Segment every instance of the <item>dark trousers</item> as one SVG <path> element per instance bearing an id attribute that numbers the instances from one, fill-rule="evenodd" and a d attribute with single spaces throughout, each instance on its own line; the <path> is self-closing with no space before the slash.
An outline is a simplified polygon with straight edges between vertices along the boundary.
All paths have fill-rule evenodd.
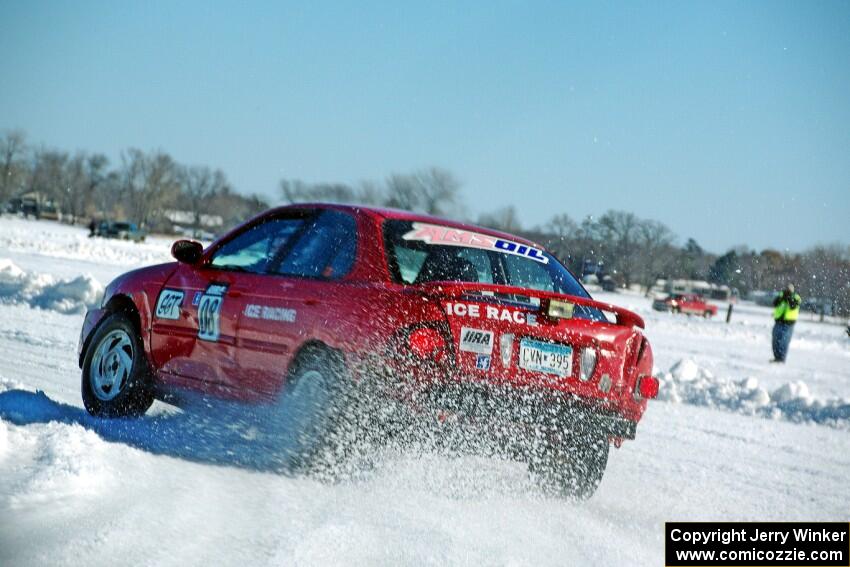
<path id="1" fill-rule="evenodd" d="M 790 342 L 793 332 L 794 324 L 778 321 L 776 321 L 773 329 L 772 338 L 772 344 L 775 360 L 782 361 L 786 359 Z"/>

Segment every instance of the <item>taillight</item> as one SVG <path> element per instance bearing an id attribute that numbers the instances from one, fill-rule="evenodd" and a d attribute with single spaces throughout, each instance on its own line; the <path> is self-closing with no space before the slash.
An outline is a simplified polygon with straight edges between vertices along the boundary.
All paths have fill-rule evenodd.
<path id="1" fill-rule="evenodd" d="M 444 359 L 446 352 L 446 343 L 444 338 L 438 330 L 428 327 L 422 327 L 412 331 L 408 337 L 408 347 L 413 354 L 422 359 L 433 360 L 439 362 Z"/>
<path id="2" fill-rule="evenodd" d="M 659 390 L 659 382 L 657 378 L 647 375 L 639 377 L 635 390 L 635 397 L 638 399 L 653 399 L 657 397 Z"/>

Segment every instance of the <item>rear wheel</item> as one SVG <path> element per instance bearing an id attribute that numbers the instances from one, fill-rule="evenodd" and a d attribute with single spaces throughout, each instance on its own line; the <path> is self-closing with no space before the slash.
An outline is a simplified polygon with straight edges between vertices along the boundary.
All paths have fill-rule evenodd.
<path id="1" fill-rule="evenodd" d="M 710 318 L 714 315 L 713 314 L 710 310 L 706 310 L 704 313 L 704 317 L 706 318 Z"/>
<path id="2" fill-rule="evenodd" d="M 274 413 L 275 428 L 279 433 L 279 445 L 289 469 L 301 472 L 324 472 L 333 475 L 350 457 L 352 443 L 359 435 L 352 383 L 338 355 L 329 349 L 317 347 L 308 347 L 299 354 L 290 371 L 286 382 L 279 396 Z"/>
<path id="3" fill-rule="evenodd" d="M 529 463 L 529 469 L 535 479 L 543 490 L 550 493 L 579 500 L 587 500 L 594 494 L 601 482 L 607 465 L 609 450 L 608 438 L 602 436 L 582 437 L 567 440 L 562 444 L 551 444 L 537 457 Z"/>
<path id="4" fill-rule="evenodd" d="M 153 402 L 153 397 L 150 384 L 150 371 L 139 332 L 133 322 L 125 312 L 117 312 L 108 316 L 96 331 L 85 354 L 83 365 L 81 385 L 82 399 L 87 410 L 91 415 L 99 417 L 125 417 L 143 415 Z"/>

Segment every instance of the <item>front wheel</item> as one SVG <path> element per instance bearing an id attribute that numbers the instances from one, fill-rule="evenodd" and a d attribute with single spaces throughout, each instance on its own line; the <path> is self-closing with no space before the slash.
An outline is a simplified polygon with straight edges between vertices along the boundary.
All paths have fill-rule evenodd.
<path id="1" fill-rule="evenodd" d="M 607 466 L 609 443 L 606 436 L 580 436 L 566 441 L 561 444 L 551 444 L 537 457 L 529 463 L 529 470 L 544 491 L 561 496 L 583 501 L 592 497 L 600 484 Z"/>
<path id="2" fill-rule="evenodd" d="M 131 319 L 123 312 L 117 312 L 108 316 L 96 331 L 85 354 L 82 373 L 81 388 L 82 398 L 86 409 L 92 416 L 113 418 L 143 415 L 153 402 L 150 383 L 150 372 L 140 335 Z"/>

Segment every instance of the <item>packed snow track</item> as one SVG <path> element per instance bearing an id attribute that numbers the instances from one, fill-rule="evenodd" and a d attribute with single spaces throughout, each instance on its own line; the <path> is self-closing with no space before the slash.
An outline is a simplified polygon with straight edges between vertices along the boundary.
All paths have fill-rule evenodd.
<path id="1" fill-rule="evenodd" d="M 144 244 L 89 239 L 81 228 L 2 217 L 0 221 L 0 565 L 212 564 L 357 565 L 442 564 L 467 565 L 663 565 L 663 522 L 679 520 L 848 520 L 850 494 L 850 343 L 840 325 L 803 320 L 797 326 L 787 365 L 769 365 L 770 311 L 745 303 L 735 306 L 732 323 L 652 312 L 649 299 L 637 295 L 594 293 L 595 297 L 634 309 L 646 318 L 662 384 L 661 400 L 651 403 L 635 440 L 612 452 L 602 487 L 589 502 L 577 503 L 547 497 L 534 487 L 523 466 L 495 459 L 397 454 L 382 455 L 376 468 L 358 478 L 333 484 L 280 474 L 268 467 L 262 451 L 252 449 L 253 432 L 205 415 L 192 416 L 158 403 L 144 419 L 106 422 L 88 417 L 80 401 L 76 346 L 85 306 L 94 303 L 109 279 L 134 267 L 168 260 L 169 241 L 152 237 Z"/>

